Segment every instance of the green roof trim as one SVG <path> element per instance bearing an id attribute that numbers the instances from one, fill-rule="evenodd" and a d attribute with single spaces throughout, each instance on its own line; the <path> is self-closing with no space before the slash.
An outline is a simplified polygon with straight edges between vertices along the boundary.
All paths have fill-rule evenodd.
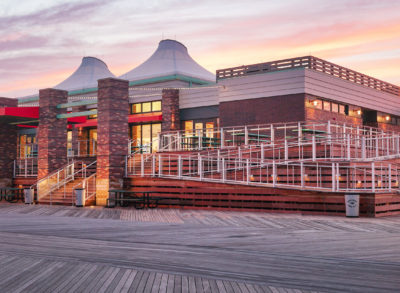
<path id="1" fill-rule="evenodd" d="M 59 119 L 75 117 L 87 116 L 97 114 L 97 110 L 89 110 L 91 111 L 75 112 L 64 114 L 58 114 L 57 117 Z"/>
<path id="2" fill-rule="evenodd" d="M 214 84 L 214 82 L 207 81 L 200 79 L 183 75 L 176 74 L 160 77 L 151 78 L 134 81 L 129 82 L 129 86 L 141 85 L 153 83 L 160 82 L 175 80 L 179 80 L 184 81 L 189 83 L 189 87 L 192 87 L 193 83 L 197 84 L 204 85 Z M 98 87 L 89 88 L 85 89 L 69 91 L 67 96 L 72 96 L 80 94 L 84 94 L 98 91 Z M 17 103 L 21 104 L 29 102 L 34 102 L 39 100 L 39 95 L 34 97 L 26 98 L 19 98 Z"/>
<path id="3" fill-rule="evenodd" d="M 74 102 L 66 103 L 61 104 L 57 105 L 57 108 L 61 109 L 62 108 L 66 108 L 78 106 L 89 105 L 97 104 L 97 99 L 93 100 L 86 100 Z"/>
<path id="4" fill-rule="evenodd" d="M 196 83 L 202 85 L 212 84 L 213 82 L 206 81 L 201 79 L 191 77 L 177 74 L 173 74 L 175 75 L 171 75 L 160 77 L 151 78 L 134 81 L 129 82 L 129 86 L 141 85 L 146 84 L 159 82 L 175 80 L 179 80 L 188 82 L 189 84 L 194 83 Z"/>

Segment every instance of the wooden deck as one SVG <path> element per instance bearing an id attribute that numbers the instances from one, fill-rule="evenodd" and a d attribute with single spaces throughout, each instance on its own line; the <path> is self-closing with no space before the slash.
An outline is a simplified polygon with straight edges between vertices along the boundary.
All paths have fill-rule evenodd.
<path id="1" fill-rule="evenodd" d="M 0 203 L 0 292 L 241 292 L 398 292 L 400 285 L 400 217 L 373 219 L 366 218 L 350 219 L 339 217 L 216 211 L 109 209 L 99 208 L 77 208 L 61 206 L 33 206 Z"/>

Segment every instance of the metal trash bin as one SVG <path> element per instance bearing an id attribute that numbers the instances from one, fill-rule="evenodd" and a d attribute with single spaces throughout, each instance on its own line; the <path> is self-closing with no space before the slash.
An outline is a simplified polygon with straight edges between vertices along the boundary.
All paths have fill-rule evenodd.
<path id="1" fill-rule="evenodd" d="M 346 215 L 346 217 L 359 217 L 359 203 L 360 205 L 359 198 L 359 194 L 345 194 Z"/>
<path id="2" fill-rule="evenodd" d="M 82 188 L 76 188 L 78 189 L 74 189 L 75 197 L 76 201 L 75 202 L 76 207 L 83 207 L 85 204 L 85 190 Z"/>
<path id="3" fill-rule="evenodd" d="M 33 194 L 33 189 L 27 188 L 25 188 L 24 191 L 24 198 L 25 204 L 33 204 L 33 198 L 34 192 Z"/>

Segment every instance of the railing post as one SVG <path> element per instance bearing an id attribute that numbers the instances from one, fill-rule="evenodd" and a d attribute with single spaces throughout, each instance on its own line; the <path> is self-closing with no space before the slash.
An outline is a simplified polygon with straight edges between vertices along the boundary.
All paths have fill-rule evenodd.
<path id="1" fill-rule="evenodd" d="M 316 161 L 316 142 L 315 135 L 312 135 L 312 161 Z"/>
<path id="2" fill-rule="evenodd" d="M 271 144 L 275 144 L 274 143 L 275 138 L 273 125 L 271 123 Z"/>
<path id="3" fill-rule="evenodd" d="M 388 175 L 389 181 L 388 188 L 389 186 L 389 190 L 390 192 L 392 188 L 392 184 L 391 171 L 391 164 L 388 164 Z"/>
<path id="4" fill-rule="evenodd" d="M 301 145 L 302 137 L 302 129 L 301 124 L 302 123 L 298 122 L 298 144 Z"/>
<path id="5" fill-rule="evenodd" d="M 14 160 L 13 165 L 13 176 L 15 179 L 16 175 L 16 160 Z"/>
<path id="6" fill-rule="evenodd" d="M 386 137 L 386 142 L 387 152 L 387 156 L 391 155 L 390 154 L 390 138 L 388 137 Z"/>
<path id="7" fill-rule="evenodd" d="M 245 144 L 247 147 L 248 143 L 248 128 L 249 127 L 245 126 Z"/>
<path id="8" fill-rule="evenodd" d="M 141 177 L 144 177 L 144 159 L 143 154 L 140 154 L 141 158 Z"/>
<path id="9" fill-rule="evenodd" d="M 250 180 L 250 166 L 249 159 L 246 159 L 246 183 L 249 184 Z"/>
<path id="10" fill-rule="evenodd" d="M 331 140 L 331 124 L 330 120 L 328 120 L 327 125 L 328 142 L 329 144 Z"/>
<path id="11" fill-rule="evenodd" d="M 202 158 L 200 154 L 198 154 L 198 172 L 200 180 L 204 179 L 203 178 Z"/>
<path id="12" fill-rule="evenodd" d="M 300 163 L 300 169 L 301 183 L 301 187 L 304 188 L 304 164 L 302 160 Z"/>
<path id="13" fill-rule="evenodd" d="M 336 186 L 337 190 L 340 190 L 340 180 L 339 163 L 336 163 Z"/>
<path id="14" fill-rule="evenodd" d="M 152 174 L 153 178 L 155 176 L 156 168 L 156 159 L 155 155 L 152 155 Z"/>
<path id="15" fill-rule="evenodd" d="M 362 136 L 361 140 L 361 144 L 362 158 L 364 161 L 366 158 L 366 140 L 365 136 Z"/>
<path id="16" fill-rule="evenodd" d="M 376 157 L 379 157 L 379 152 L 378 143 L 379 141 L 377 135 L 375 138 L 375 147 Z"/>
<path id="17" fill-rule="evenodd" d="M 351 137 L 349 133 L 347 136 L 347 160 L 350 160 L 351 158 Z"/>
<path id="18" fill-rule="evenodd" d="M 182 176 L 182 158 L 180 154 L 178 157 L 178 178 L 180 179 Z"/>
<path id="19" fill-rule="evenodd" d="M 159 162 L 158 163 L 159 166 L 157 167 L 159 168 L 158 173 L 159 177 L 163 176 L 162 175 L 162 160 L 161 155 L 158 155 Z"/>
<path id="20" fill-rule="evenodd" d="M 225 162 L 225 158 L 222 158 L 222 182 L 225 182 L 226 180 L 226 169 Z"/>
<path id="21" fill-rule="evenodd" d="M 399 154 L 400 153 L 399 140 L 399 136 L 398 134 L 395 138 L 395 146 L 396 154 Z"/>
<path id="22" fill-rule="evenodd" d="M 224 148 L 224 133 L 223 128 L 220 128 L 220 140 L 221 140 L 220 144 L 221 148 Z"/>
<path id="23" fill-rule="evenodd" d="M 286 138 L 285 137 L 284 146 L 284 158 L 286 162 L 288 159 L 288 143 Z"/>
<path id="24" fill-rule="evenodd" d="M 332 191 L 335 191 L 336 189 L 336 174 L 335 174 L 336 172 L 335 163 L 332 163 Z"/>
<path id="25" fill-rule="evenodd" d="M 217 151 L 217 172 L 220 172 L 221 170 L 220 162 L 221 160 L 221 156 L 219 148 Z"/>
<path id="26" fill-rule="evenodd" d="M 273 169 L 273 187 L 277 186 L 276 185 L 276 181 L 277 173 L 275 159 L 272 163 Z"/>
<path id="27" fill-rule="evenodd" d="M 27 177 L 27 160 L 25 157 L 25 177 Z"/>
<path id="28" fill-rule="evenodd" d="M 263 163 L 265 158 L 264 149 L 264 145 L 262 142 L 261 147 L 261 162 Z"/>
<path id="29" fill-rule="evenodd" d="M 375 165 L 373 161 L 371 164 L 371 184 L 372 184 L 371 186 L 372 192 L 375 192 Z"/>

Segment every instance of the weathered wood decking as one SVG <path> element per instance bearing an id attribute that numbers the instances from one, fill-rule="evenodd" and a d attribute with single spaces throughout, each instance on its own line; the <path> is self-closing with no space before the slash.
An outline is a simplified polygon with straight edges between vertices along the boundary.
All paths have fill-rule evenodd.
<path id="1" fill-rule="evenodd" d="M 397 292 L 400 287 L 400 217 L 373 219 L 349 219 L 336 217 L 236 212 L 84 208 L 57 206 L 30 206 L 0 203 L 0 292 L 252 292 Z"/>

